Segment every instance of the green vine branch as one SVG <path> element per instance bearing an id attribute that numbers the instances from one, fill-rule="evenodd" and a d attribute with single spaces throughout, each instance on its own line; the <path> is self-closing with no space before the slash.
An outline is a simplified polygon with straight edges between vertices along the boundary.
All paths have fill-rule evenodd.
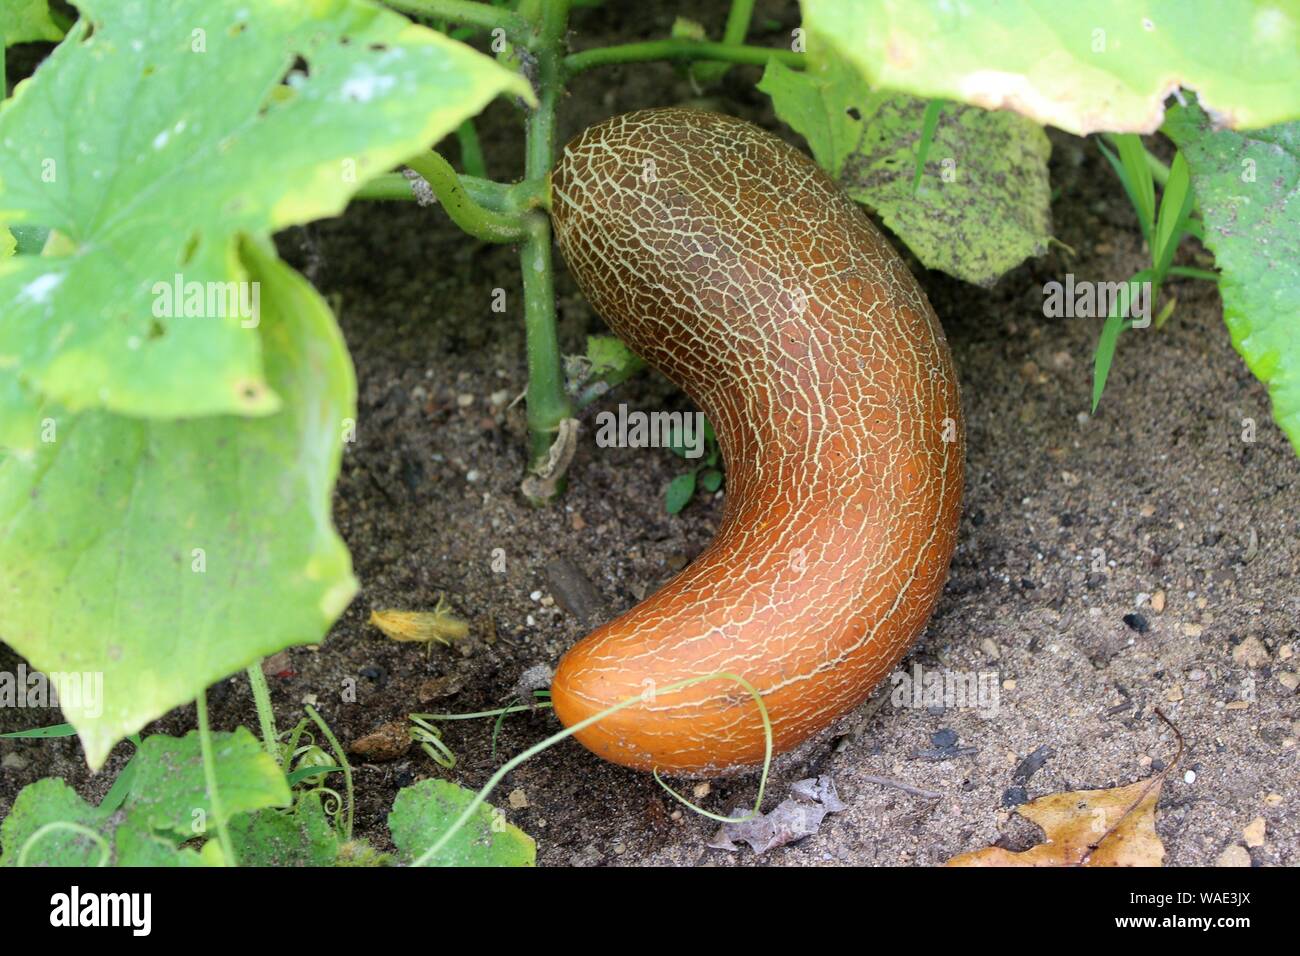
<path id="1" fill-rule="evenodd" d="M 478 203 L 469 194 L 460 177 L 446 160 L 436 152 L 429 152 L 409 160 L 407 165 L 425 180 L 450 218 L 465 232 L 477 238 L 497 243 L 513 243 L 524 239 L 527 233 L 526 224 L 520 215 L 492 210 Z"/>
<path id="2" fill-rule="evenodd" d="M 688 61 L 707 60 L 737 64 L 762 66 L 774 59 L 793 69 L 802 69 L 805 64 L 804 54 L 782 49 L 683 39 L 667 39 L 593 48 L 565 56 L 564 63 L 566 74 L 572 76 L 596 67 L 650 61 Z"/>

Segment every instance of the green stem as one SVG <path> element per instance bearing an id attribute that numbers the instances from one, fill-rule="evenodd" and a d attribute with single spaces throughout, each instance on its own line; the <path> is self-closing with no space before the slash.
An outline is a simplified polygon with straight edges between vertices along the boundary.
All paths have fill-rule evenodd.
<path id="1" fill-rule="evenodd" d="M 461 162 L 467 174 L 482 179 L 487 179 L 486 162 L 473 119 L 467 119 L 458 128 L 456 133 L 461 153 Z"/>
<path id="2" fill-rule="evenodd" d="M 527 411 L 531 448 L 531 463 L 534 468 L 546 462 L 561 422 L 573 414 L 564 387 L 563 364 L 559 349 L 556 319 L 551 227 L 549 217 L 538 212 L 528 216 L 528 235 L 520 249 L 528 368 Z M 554 164 L 556 108 L 564 85 L 564 39 L 568 21 L 569 0 L 548 0 L 541 8 L 537 31 L 538 105 L 528 116 L 526 130 L 526 181 L 535 184 L 544 182 Z"/>
<path id="3" fill-rule="evenodd" d="M 197 696 L 195 701 L 205 784 L 218 839 L 226 866 L 238 866 L 238 861 L 229 835 L 225 826 L 224 812 L 220 797 L 216 776 L 216 769 L 208 720 L 206 701 L 206 689 Z"/>
<path id="4" fill-rule="evenodd" d="M 724 29 L 722 43 L 731 46 L 743 45 L 747 35 L 754 8 L 754 0 L 733 0 Z M 693 77 L 698 83 L 712 84 L 721 80 L 731 68 L 731 64 L 713 61 L 693 64 L 690 69 Z"/>
<path id="5" fill-rule="evenodd" d="M 564 387 L 564 375 L 557 334 L 550 220 L 546 215 L 538 213 L 531 217 L 530 235 L 521 247 L 520 258 L 523 275 L 524 313 L 528 364 L 527 417 L 531 439 L 532 464 L 537 467 L 547 462 L 551 445 L 556 439 L 561 422 L 573 414 Z"/>
<path id="6" fill-rule="evenodd" d="M 464 187 L 460 178 L 447 161 L 436 152 L 429 152 L 409 160 L 407 165 L 428 182 L 439 202 L 452 220 L 464 231 L 482 240 L 503 243 L 518 242 L 527 235 L 527 225 L 521 216 L 491 210 L 474 201 Z"/>
<path id="7" fill-rule="evenodd" d="M 503 28 L 510 39 L 517 40 L 529 32 L 530 26 L 525 18 L 508 9 L 469 0 L 385 0 L 387 5 L 408 14 L 443 20 L 490 29 Z"/>
<path id="8" fill-rule="evenodd" d="M 524 184 L 511 186 L 467 175 L 460 175 L 460 183 L 468 197 L 477 204 L 495 212 L 521 211 L 522 207 L 512 205 L 511 194 Z M 393 200 L 412 201 L 417 198 L 411 181 L 401 173 L 393 172 L 378 176 L 363 185 L 354 195 L 354 199 L 375 200 Z"/>
<path id="9" fill-rule="evenodd" d="M 319 728 L 330 744 L 335 756 L 343 770 L 345 778 L 345 786 L 347 797 L 347 808 L 344 832 L 345 840 L 351 840 L 353 831 L 354 805 L 354 788 L 351 768 L 345 752 L 328 725 L 314 708 L 310 705 L 304 705 L 304 709 L 308 716 Z"/>
<path id="10" fill-rule="evenodd" d="M 774 58 L 789 67 L 799 69 L 805 65 L 804 54 L 782 49 L 682 39 L 666 39 L 594 48 L 571 54 L 564 58 L 565 71 L 570 76 L 598 66 L 660 60 L 686 61 L 707 60 L 762 66 Z"/>
<path id="11" fill-rule="evenodd" d="M 755 4 L 754 0 L 733 0 L 724 29 L 723 42 L 728 45 L 738 45 L 743 44 L 749 28 Z"/>
<path id="12" fill-rule="evenodd" d="M 278 746 L 278 734 L 268 685 L 259 660 L 247 668 L 247 673 L 254 700 L 265 749 L 278 762 L 279 755 Z"/>

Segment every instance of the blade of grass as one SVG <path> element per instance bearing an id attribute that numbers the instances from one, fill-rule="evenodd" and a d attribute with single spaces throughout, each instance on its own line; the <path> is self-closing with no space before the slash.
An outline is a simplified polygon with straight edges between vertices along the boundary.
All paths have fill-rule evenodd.
<path id="1" fill-rule="evenodd" d="M 1133 275 L 1123 286 L 1120 294 L 1114 302 L 1103 327 L 1094 358 L 1094 379 L 1092 397 L 1091 412 L 1095 413 L 1101 399 L 1112 364 L 1120 333 L 1127 327 L 1131 283 L 1147 281 L 1151 276 L 1151 270 L 1143 269 Z"/>
<path id="2" fill-rule="evenodd" d="M 1120 181 L 1138 217 L 1141 230 L 1145 239 L 1150 237 L 1150 224 L 1143 214 L 1138 184 L 1134 182 L 1128 168 L 1114 152 L 1109 148 L 1103 140 L 1097 139 L 1097 144 L 1099 149 L 1111 165 Z"/>
<path id="3" fill-rule="evenodd" d="M 913 196 L 917 193 L 923 174 L 929 151 L 937 128 L 941 113 L 946 104 L 944 99 L 933 99 L 928 102 L 923 118 L 921 134 L 918 145 L 912 190 Z"/>
<path id="4" fill-rule="evenodd" d="M 1192 208 L 1192 194 L 1190 188 L 1190 170 L 1180 150 L 1175 157 L 1171 166 L 1170 175 L 1162 195 L 1152 248 L 1154 281 L 1159 285 L 1168 272 L 1178 245 L 1184 234 L 1186 223 Z"/>
<path id="5" fill-rule="evenodd" d="M 1139 136 L 1132 133 L 1116 135 L 1115 140 L 1120 158 L 1128 173 L 1136 195 L 1135 205 L 1142 223 L 1144 237 L 1150 242 L 1155 220 L 1155 197 L 1154 182 L 1151 169 L 1147 162 L 1147 154 Z"/>

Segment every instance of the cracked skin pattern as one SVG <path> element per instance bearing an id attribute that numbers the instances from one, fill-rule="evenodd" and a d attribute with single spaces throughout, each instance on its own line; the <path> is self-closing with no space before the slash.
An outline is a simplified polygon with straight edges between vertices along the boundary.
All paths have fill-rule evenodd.
<path id="1" fill-rule="evenodd" d="M 577 733 L 578 740 L 602 758 L 631 767 L 699 777 L 723 773 L 762 761 L 765 737 L 755 700 L 733 680 L 711 680 L 668 694 L 653 691 L 684 679 L 724 671 L 742 675 L 762 693 L 772 721 L 776 753 L 791 749 L 863 701 L 918 638 L 942 590 L 956 538 L 963 482 L 964 436 L 957 379 L 940 324 L 914 277 L 867 217 L 810 159 L 764 130 L 733 117 L 685 109 L 655 109 L 625 114 L 591 127 L 567 145 L 552 177 L 552 210 L 559 247 L 586 297 L 623 341 L 685 391 L 715 425 L 728 475 L 722 526 L 706 551 L 656 593 L 577 643 L 559 663 L 551 688 L 555 712 L 566 727 L 636 694 L 645 699 Z"/>

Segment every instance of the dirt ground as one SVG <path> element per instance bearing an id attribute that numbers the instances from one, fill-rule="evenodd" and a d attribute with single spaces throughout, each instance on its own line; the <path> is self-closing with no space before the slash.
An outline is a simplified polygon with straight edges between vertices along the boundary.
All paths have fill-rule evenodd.
<path id="1" fill-rule="evenodd" d="M 1135 217 L 1094 145 L 1053 132 L 1054 231 L 1063 245 L 1013 271 L 988 292 L 912 265 L 944 324 L 960 374 L 969 431 L 967 488 L 959 547 L 937 613 L 904 666 L 996 672 L 1000 692 L 996 717 L 959 709 L 898 707 L 881 698 L 847 723 L 852 732 L 815 746 L 769 781 L 769 809 L 803 776 L 830 774 L 847 809 L 827 817 L 817 834 L 761 856 L 706 847 L 718 825 L 681 808 L 650 777 L 603 763 L 570 740 L 519 768 L 492 799 L 537 841 L 541 865 L 930 865 L 995 842 L 1019 850 L 1041 836 L 1008 807 L 1045 793 L 1126 785 L 1160 771 L 1177 750 L 1171 731 L 1152 714 L 1158 706 L 1185 738 L 1186 751 L 1164 787 L 1156 822 L 1170 865 L 1211 864 L 1224 855 L 1258 865 L 1300 865 L 1299 695 L 1287 683 L 1300 667 L 1300 547 L 1296 539 L 1300 464 L 1269 416 L 1267 395 L 1231 348 L 1214 286 L 1180 279 L 1168 287 L 1178 306 L 1165 328 L 1125 333 L 1099 414 L 1088 416 L 1096 320 L 1044 318 L 1042 285 L 1072 271 L 1079 279 L 1122 280 L 1145 262 Z M 280 726 L 290 725 L 312 700 L 346 743 L 413 711 L 475 711 L 501 705 L 526 667 L 551 663 L 589 629 L 553 602 L 547 565 L 566 557 L 586 574 L 614 615 L 649 593 L 706 546 L 721 516 L 721 497 L 696 501 L 675 518 L 664 513 L 663 491 L 680 464 L 667 450 L 598 449 L 587 430 L 561 504 L 535 511 L 516 492 L 525 463 L 520 414 L 501 407 L 526 385 L 517 255 L 466 239 L 436 209 L 357 203 L 340 219 L 284 234 L 280 247 L 337 305 L 360 383 L 359 436 L 345 456 L 335 515 L 352 552 L 363 590 L 320 647 L 291 649 L 273 665 L 272 692 Z M 446 723 L 445 739 L 460 761 L 448 772 L 414 749 L 398 760 L 358 766 L 358 834 L 386 847 L 386 814 L 399 787 L 437 775 L 477 789 L 500 761 L 491 754 L 491 721 Z M 563 138 L 612 113 L 692 99 L 691 87 L 671 66 L 652 64 L 580 77 L 562 109 Z M 0 815 L 23 785 L 53 773 L 98 798 L 126 755 L 120 747 L 106 773 L 90 780 L 74 741 L 0 742 Z M 393 644 L 366 623 L 371 608 L 431 608 L 441 593 L 473 624 L 473 639 L 457 653 Z M 645 0 L 575 14 L 575 47 L 665 35 L 682 4 Z M 753 88 L 758 69 L 735 68 L 710 102 L 798 141 Z M 519 124 L 512 106 L 500 102 L 480 122 L 493 175 L 518 175 Z M 563 272 L 559 278 L 562 346 L 573 353 L 602 326 Z M 235 677 L 211 691 L 215 726 L 256 725 L 245 680 Z M 640 409 L 685 408 L 683 397 L 659 377 L 644 374 L 612 397 Z M 513 754 L 557 728 L 542 711 L 505 722 L 497 753 Z M 798 22 L 794 3 L 761 3 L 753 42 L 775 44 Z M 718 813 L 753 800 L 755 778 L 713 782 L 699 802 Z M 716 35 L 727 5 L 713 0 L 690 6 Z M 193 709 L 180 710 L 150 728 L 178 734 L 193 726 Z M 0 714 L 0 729 L 18 729 L 31 714 Z M 940 795 L 931 798 L 873 781 L 883 777 Z M 494 288 L 507 290 L 508 313 L 490 311 Z M 1033 753 L 1049 755 L 1030 776 L 1016 770 Z M 1181 261 L 1206 264 L 1209 257 L 1189 242 Z M 1242 835 L 1257 817 L 1265 821 L 1263 842 Z M 357 703 L 340 701 L 346 679 L 358 682 Z M 1245 418 L 1256 422 L 1256 441 L 1241 440 Z M 492 570 L 495 548 L 505 552 L 505 573 Z M 17 660 L 0 648 L 0 668 Z"/>

